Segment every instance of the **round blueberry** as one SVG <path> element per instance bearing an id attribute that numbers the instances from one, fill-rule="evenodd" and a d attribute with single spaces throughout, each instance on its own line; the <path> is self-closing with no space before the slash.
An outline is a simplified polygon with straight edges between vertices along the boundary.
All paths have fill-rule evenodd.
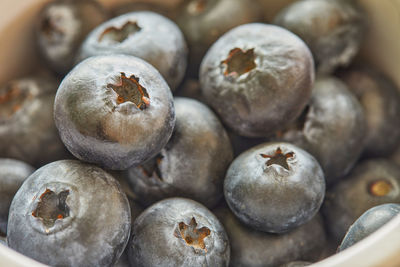
<path id="1" fill-rule="evenodd" d="M 348 65 L 357 53 L 364 38 L 366 31 L 366 16 L 361 8 L 354 1 L 332 0 L 306 0 L 295 2 L 284 9 L 275 17 L 274 23 L 287 29 L 298 35 L 310 48 L 314 56 L 318 72 L 325 73 L 333 72 L 337 67 Z"/>
<path id="2" fill-rule="evenodd" d="M 222 34 L 235 27 L 244 24 L 259 21 L 261 18 L 260 6 L 257 1 L 249 0 L 189 0 L 184 2 L 179 10 L 176 20 L 178 24 L 185 36 L 189 46 L 189 58 L 188 71 L 190 76 L 197 77 L 199 68 L 201 61 L 208 49 Z"/>
<path id="3" fill-rule="evenodd" d="M 0 200 L 1 198 L 0 207 L 0 233 L 6 234 L 7 230 L 7 225 L 9 210 L 13 197 L 27 177 L 34 172 L 34 168 L 24 162 L 11 159 L 0 158 Z"/>
<path id="4" fill-rule="evenodd" d="M 163 76 L 173 91 L 182 81 L 186 69 L 187 59 L 187 47 L 182 33 L 176 24 L 165 17 L 156 13 L 147 11 L 138 11 L 129 13 L 112 19 L 98 26 L 90 33 L 82 44 L 78 58 L 79 61 L 92 56 L 111 54 L 125 54 L 138 57 L 146 61 L 155 67 Z"/>
<path id="5" fill-rule="evenodd" d="M 28 177 L 15 196 L 10 208 L 7 237 L 9 247 L 40 262 L 53 266 L 110 266 L 118 260 L 128 242 L 131 224 L 131 215 L 128 201 L 115 178 L 98 167 L 73 160 L 64 160 L 51 163 L 39 169 Z"/>
<path id="6" fill-rule="evenodd" d="M 146 209 L 136 220 L 134 224 L 128 252 L 131 265 L 136 266 L 222 266 L 229 266 L 230 250 L 228 238 L 223 227 L 216 217 L 207 209 L 202 205 L 192 200 L 181 198 L 171 198 L 159 202 Z"/>
<path id="7" fill-rule="evenodd" d="M 308 105 L 301 116 L 291 125 L 286 129 L 280 132 L 278 139 L 292 143 L 304 149 L 313 155 L 319 162 L 325 174 L 325 178 L 329 186 L 348 173 L 357 161 L 363 149 L 365 140 L 366 130 L 366 124 L 363 109 L 356 97 L 351 93 L 346 85 L 340 80 L 331 76 L 322 76 L 317 78 L 313 88 L 311 99 Z"/>
<path id="8" fill-rule="evenodd" d="M 341 251 L 351 246 L 365 238 L 370 235 L 377 230 L 387 223 L 395 217 L 400 213 L 400 204 L 396 204 L 388 203 L 390 204 L 385 204 L 374 207 L 368 210 L 364 213 L 352 224 L 345 236 L 338 250 Z"/>
<path id="9" fill-rule="evenodd" d="M 231 248 L 231 256 L 230 267 L 243 267 L 278 266 L 289 261 L 300 260 L 304 260 L 317 261 L 326 243 L 326 237 L 321 216 L 318 214 L 311 220 L 303 225 L 287 233 L 279 235 L 256 231 L 241 223 L 227 207 L 221 206 L 213 211 L 224 226 L 229 237 Z"/>
<path id="10" fill-rule="evenodd" d="M 57 92 L 54 115 L 57 128 L 64 143 L 74 156 L 82 160 L 98 164 L 111 169 L 126 169 L 135 164 L 139 164 L 157 154 L 165 145 L 171 136 L 175 122 L 175 117 L 172 94 L 167 84 L 159 73 L 149 64 L 139 58 L 123 55 L 109 55 L 89 58 L 78 65 L 64 78 Z"/>
<path id="11" fill-rule="evenodd" d="M 399 90 L 395 84 L 387 77 L 371 69 L 363 68 L 355 68 L 341 73 L 340 77 L 345 81 L 349 88 L 355 95 L 363 106 L 367 124 L 365 149 L 364 150 L 365 154 L 369 156 L 386 156 L 393 152 L 400 140 L 400 125 L 399 121 L 400 115 L 400 95 Z"/>
<path id="12" fill-rule="evenodd" d="M 158 155 L 142 165 L 131 168 L 127 171 L 127 177 L 135 194 L 138 196 L 138 200 L 146 206 L 164 198 L 177 196 L 190 198 L 200 202 L 209 207 L 215 206 L 223 195 L 223 181 L 227 169 L 233 158 L 232 148 L 226 131 L 214 113 L 205 105 L 195 100 L 187 98 L 175 98 L 176 125 L 171 139 Z"/>
<path id="13" fill-rule="evenodd" d="M 0 88 L 0 157 L 17 159 L 25 162 L 37 167 L 52 161 L 67 158 L 68 154 L 57 132 L 52 115 L 55 95 L 57 88 L 57 82 L 53 77 L 40 74 L 26 77 L 11 81 L 4 86 Z"/>
<path id="14" fill-rule="evenodd" d="M 325 180 L 321 167 L 315 158 L 302 149 L 288 143 L 264 143 L 243 153 L 233 161 L 228 170 L 224 183 L 224 192 L 226 201 L 233 212 L 239 219 L 247 225 L 257 230 L 274 233 L 283 233 L 295 228 L 309 221 L 318 211 L 322 203 L 325 193 Z"/>
<path id="15" fill-rule="evenodd" d="M 400 203 L 400 167 L 389 161 L 381 159 L 375 159 L 358 164 L 346 178 L 341 181 L 334 187 L 328 190 L 326 194 L 326 198 L 322 210 L 326 218 L 328 228 L 331 233 L 333 238 L 338 242 L 342 240 L 351 224 L 367 210 L 375 206 L 387 203 Z"/>
<path id="16" fill-rule="evenodd" d="M 69 1 L 71 0 L 59 0 L 51 1 L 43 6 L 37 23 L 35 29 L 35 36 L 39 51 L 42 56 L 53 70 L 61 74 L 65 74 L 73 67 L 74 59 L 83 40 L 90 31 L 99 24 L 106 20 L 107 16 L 104 9 L 99 5 L 97 1 L 89 0 Z"/>
<path id="17" fill-rule="evenodd" d="M 282 28 L 276 26 L 258 23 L 241 25 L 231 30 L 218 39 L 208 51 L 202 62 L 200 70 L 200 81 L 203 94 L 207 103 L 217 112 L 224 122 L 238 134 L 250 137 L 263 137 L 281 128 L 298 117 L 309 100 L 311 93 L 311 89 L 314 78 L 314 69 L 312 56 L 306 45 L 297 36 Z"/>

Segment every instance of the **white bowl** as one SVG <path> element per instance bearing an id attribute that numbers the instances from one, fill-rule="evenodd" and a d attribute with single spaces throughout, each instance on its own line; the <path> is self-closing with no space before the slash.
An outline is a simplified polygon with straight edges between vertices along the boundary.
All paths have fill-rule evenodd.
<path id="1" fill-rule="evenodd" d="M 33 42 L 33 27 L 38 13 L 43 4 L 50 0 L 26 0 L 22 1 L 8 0 L 0 0 L 0 7 L 1 12 L 0 21 L 0 84 L 29 73 L 38 65 L 37 52 Z M 396 75 L 400 70 L 400 0 L 358 0 L 368 13 L 370 18 L 370 30 L 357 61 L 364 62 L 375 66 L 380 69 L 395 81 L 400 89 L 400 75 Z M 374 267 L 378 266 L 393 267 L 400 267 L 400 216 L 398 216 L 389 223 L 367 238 L 342 252 L 312 265 L 318 267 L 338 266 L 347 267 Z M 0 266 L 45 266 L 7 247 L 0 245 Z M 294 0 L 261 0 L 267 8 L 266 17 L 271 19 L 276 12 Z M 121 3 L 133 2 L 133 0 L 99 0 L 108 8 Z M 161 2 L 173 5 L 182 0 L 147 0 L 153 2 Z"/>

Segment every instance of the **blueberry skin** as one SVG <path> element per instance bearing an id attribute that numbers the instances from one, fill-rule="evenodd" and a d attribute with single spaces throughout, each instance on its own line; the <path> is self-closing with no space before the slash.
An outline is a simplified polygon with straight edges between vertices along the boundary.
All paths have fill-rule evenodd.
<path id="1" fill-rule="evenodd" d="M 105 22 L 94 29 L 87 37 L 83 43 L 77 58 L 77 62 L 92 56 L 115 54 L 125 54 L 138 57 L 146 61 L 155 67 L 159 71 L 170 86 L 171 90 L 175 90 L 182 80 L 186 70 L 187 60 L 187 47 L 183 35 L 177 25 L 166 17 L 150 11 L 138 11 L 122 15 Z M 125 28 L 127 35 L 117 41 L 112 37 L 108 38 L 107 33 L 120 31 Z M 131 29 L 127 29 L 126 26 L 130 24 L 137 24 Z"/>
<path id="2" fill-rule="evenodd" d="M 385 204 L 374 207 L 368 210 L 364 213 L 352 224 L 338 249 L 339 252 L 351 246 L 365 238 L 373 233 L 383 226 L 395 217 L 400 213 L 400 205 L 396 204 L 388 203 L 390 204 Z"/>
<path id="3" fill-rule="evenodd" d="M 221 118 L 223 122 L 240 135 L 248 137 L 264 137 L 282 128 L 299 116 L 311 96 L 311 89 L 314 79 L 314 69 L 312 56 L 309 50 L 302 40 L 295 35 L 284 29 L 276 26 L 258 23 L 240 25 L 226 33 L 213 44 L 202 61 L 200 69 L 200 81 L 203 94 L 208 105 L 212 107 Z M 234 59 L 235 54 L 238 58 L 242 54 L 243 60 Z"/>
<path id="4" fill-rule="evenodd" d="M 132 266 L 228 266 L 230 257 L 230 249 L 228 237 L 222 225 L 212 213 L 202 205 L 192 200 L 181 198 L 171 198 L 159 202 L 146 209 L 137 219 L 134 224 L 131 238 L 128 246 L 129 260 Z M 197 224 L 196 231 L 205 228 L 209 230 L 209 234 L 203 240 L 205 246 L 204 249 L 189 245 L 178 233 L 180 223 L 187 225 L 194 217 Z"/>
<path id="5" fill-rule="evenodd" d="M 135 164 L 139 164 L 158 153 L 165 145 L 171 136 L 175 122 L 175 117 L 172 94 L 167 84 L 157 70 L 144 61 L 136 57 L 121 55 L 110 55 L 89 58 L 78 65 L 64 78 L 57 92 L 55 103 L 54 118 L 62 140 L 71 153 L 78 158 L 85 161 L 95 163 L 110 169 L 123 170 Z M 119 84 L 128 77 L 135 77 L 139 80 L 138 84 L 148 92 L 148 105 L 136 100 L 128 100 L 119 104 L 119 99 L 123 94 L 119 94 L 111 87 Z M 137 88 L 129 87 L 128 92 L 136 92 Z"/>
<path id="6" fill-rule="evenodd" d="M 103 8 L 97 1 L 87 0 L 74 1 L 66 0 L 52 1 L 44 5 L 39 15 L 39 18 L 35 26 L 35 36 L 38 49 L 42 57 L 53 70 L 60 74 L 65 74 L 74 66 L 74 58 L 77 53 L 82 42 L 88 33 L 99 24 L 107 19 L 107 14 Z"/>
<path id="7" fill-rule="evenodd" d="M 328 229 L 336 242 L 340 243 L 351 224 L 366 211 L 372 207 L 386 203 L 400 203 L 400 167 L 390 161 L 382 159 L 375 159 L 359 163 L 346 178 L 341 181 L 334 187 L 328 190 L 326 194 L 326 199 L 322 208 L 322 212 L 326 219 Z"/>
<path id="8" fill-rule="evenodd" d="M 325 195 L 325 179 L 321 168 L 315 158 L 305 151 L 288 143 L 264 143 L 243 153 L 233 161 L 228 170 L 224 183 L 224 193 L 226 201 L 233 212 L 242 222 L 256 230 L 273 233 L 283 233 L 295 228 L 309 221 L 319 210 Z M 287 165 L 275 163 L 273 159 L 267 159 L 261 155 L 273 155 L 280 149 Z"/>
<path id="9" fill-rule="evenodd" d="M 70 157 L 59 136 L 52 116 L 55 94 L 57 89 L 58 83 L 53 77 L 46 74 L 35 74 L 35 75 L 23 77 L 9 82 L 0 89 L 0 157 L 7 158 L 12 158 L 23 161 L 36 167 L 39 167 L 49 162 Z"/>
<path id="10" fill-rule="evenodd" d="M 15 194 L 18 190 L 26 178 L 36 170 L 33 167 L 21 161 L 16 160 L 12 159 L 0 158 L 0 200 L 1 198 L 0 207 L 0 232 L 4 234 L 7 232 L 7 226 L 9 210 L 12 200 Z"/>
<path id="11" fill-rule="evenodd" d="M 97 167 L 74 160 L 64 160 L 51 163 L 37 170 L 26 180 L 17 193 L 11 205 L 8 226 L 7 238 L 9 247 L 40 262 L 53 266 L 112 266 L 122 253 L 129 239 L 131 220 L 129 204 L 117 181 L 109 174 Z M 66 216 L 56 219 L 51 226 L 45 224 L 44 216 L 40 217 L 38 212 L 39 206 L 48 190 L 58 194 L 62 192 L 68 192 L 63 209 L 69 210 Z"/>
<path id="12" fill-rule="evenodd" d="M 281 132 L 279 140 L 289 142 L 301 147 L 313 155 L 318 161 L 323 169 L 328 186 L 332 185 L 348 173 L 357 161 L 363 151 L 367 129 L 365 117 L 363 109 L 356 97 L 351 93 L 346 85 L 340 80 L 331 76 L 319 76 L 316 80 L 308 107 L 303 112 L 302 116 L 298 119 L 287 129 Z"/>
<path id="13" fill-rule="evenodd" d="M 241 223 L 226 206 L 221 206 L 213 211 L 225 228 L 229 238 L 231 246 L 231 256 L 230 267 L 253 267 L 278 266 L 289 261 L 300 260 L 306 260 L 315 261 L 319 260 L 321 253 L 326 242 L 326 237 L 321 216 L 318 214 L 311 220 L 303 225 L 287 233 L 278 235 L 256 231 Z"/>
<path id="14" fill-rule="evenodd" d="M 292 261 L 294 262 L 290 262 L 286 264 L 279 266 L 282 267 L 303 267 L 308 266 L 314 263 L 303 261 Z"/>
<path id="15" fill-rule="evenodd" d="M 274 20 L 274 24 L 276 24 L 287 29 L 296 34 L 306 43 L 312 52 L 314 57 L 318 73 L 330 73 L 340 66 L 345 66 L 349 64 L 357 53 L 364 38 L 366 31 L 366 15 L 362 9 L 353 1 L 333 0 L 329 1 L 321 0 L 306 0 L 295 2 L 278 13 Z"/>
<path id="16" fill-rule="evenodd" d="M 260 21 L 262 16 L 260 6 L 257 1 L 247 0 L 209 0 L 205 1 L 199 0 L 193 1 L 184 1 L 179 10 L 176 20 L 178 25 L 182 31 L 188 43 L 189 49 L 189 57 L 188 72 L 191 77 L 198 77 L 199 67 L 202 59 L 211 45 L 222 35 L 234 27 L 244 24 Z"/>
<path id="17" fill-rule="evenodd" d="M 155 169 L 151 171 L 145 170 L 143 166 L 131 167 L 127 172 L 127 177 L 133 191 L 138 197 L 138 201 L 147 206 L 159 200 L 170 197 L 186 197 L 200 202 L 208 207 L 212 207 L 216 205 L 223 195 L 223 181 L 228 168 L 233 159 L 233 153 L 231 143 L 223 126 L 214 113 L 204 104 L 192 99 L 177 97 L 174 101 L 176 116 L 176 122 L 174 132 L 170 140 L 157 157 Z"/>
<path id="18" fill-rule="evenodd" d="M 399 90 L 392 80 L 377 71 L 371 69 L 365 68 L 355 68 L 342 72 L 340 76 L 359 100 L 364 109 L 367 125 L 367 132 L 364 154 L 371 157 L 383 157 L 388 155 L 393 152 L 400 140 L 400 126 L 399 122 L 400 112 L 400 95 Z"/>

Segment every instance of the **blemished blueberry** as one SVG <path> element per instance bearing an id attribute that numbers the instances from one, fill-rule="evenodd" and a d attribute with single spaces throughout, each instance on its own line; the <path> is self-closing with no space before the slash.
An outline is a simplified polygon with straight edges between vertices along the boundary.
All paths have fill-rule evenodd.
<path id="1" fill-rule="evenodd" d="M 328 228 L 333 238 L 339 243 L 343 238 L 352 223 L 366 211 L 372 207 L 387 203 L 400 203 L 400 167 L 390 161 L 381 159 L 375 159 L 363 162 L 355 166 L 351 173 L 341 181 L 334 187 L 328 190 L 326 194 L 326 199 L 322 208 L 323 215 L 325 216 Z"/>
<path id="2" fill-rule="evenodd" d="M 186 70 L 187 60 L 187 48 L 185 40 L 182 33 L 176 24 L 167 18 L 154 12 L 146 11 L 138 11 L 129 13 L 109 20 L 95 28 L 87 37 L 82 45 L 76 61 L 81 61 L 86 58 L 93 56 L 115 54 L 125 54 L 138 57 L 146 61 L 155 67 L 159 71 L 170 86 L 171 90 L 175 90 L 182 80 Z"/>
<path id="3" fill-rule="evenodd" d="M 200 81 L 204 97 L 207 102 L 219 115 L 224 123 L 240 135 L 250 137 L 264 137 L 282 128 L 299 116 L 309 100 L 314 79 L 314 68 L 313 61 L 310 51 L 301 39 L 287 30 L 276 26 L 259 23 L 253 23 L 239 26 L 229 31 L 216 41 L 208 51 L 201 64 L 200 71 Z"/>
<path id="4" fill-rule="evenodd" d="M 108 55 L 89 58 L 78 65 L 64 78 L 57 92 L 55 103 L 54 118 L 62 140 L 71 153 L 81 160 L 98 164 L 110 169 L 123 170 L 135 164 L 139 164 L 156 155 L 165 145 L 171 136 L 175 122 L 175 117 L 172 94 L 167 84 L 157 70 L 146 62 L 136 57 L 124 55 Z"/>
<path id="5" fill-rule="evenodd" d="M 316 79 L 313 89 L 311 100 L 301 116 L 291 125 L 287 129 L 280 132 L 278 139 L 292 143 L 304 149 L 313 155 L 318 161 L 323 169 L 328 186 L 332 185 L 338 180 L 348 173 L 357 161 L 362 152 L 364 146 L 366 131 L 366 123 L 363 108 L 355 96 L 351 93 L 346 85 L 340 80 L 331 76 L 321 76 Z"/>
<path id="6" fill-rule="evenodd" d="M 378 157 L 379 156 L 383 157 L 388 155 L 393 152 L 400 140 L 400 125 L 399 121 L 400 115 L 400 95 L 399 90 L 392 80 L 380 73 L 372 69 L 364 68 L 359 67 L 344 71 L 339 76 L 344 81 L 359 100 L 363 107 L 367 123 L 366 138 L 364 153 L 368 156 Z"/>
<path id="7" fill-rule="evenodd" d="M 184 35 L 188 43 L 189 49 L 189 55 L 188 74 L 193 77 L 197 77 L 201 61 L 210 46 L 222 35 L 229 30 L 237 26 L 248 23 L 256 22 L 261 20 L 261 9 L 258 1 L 246 0 L 189 0 L 184 2 L 179 10 L 176 20 Z"/>
<path id="8" fill-rule="evenodd" d="M 138 201 L 147 206 L 159 200 L 171 197 L 186 197 L 197 201 L 209 207 L 215 206 L 223 195 L 223 182 L 228 168 L 233 159 L 232 147 L 228 136 L 222 124 L 213 112 L 205 105 L 193 99 L 177 97 L 174 101 L 176 116 L 176 122 L 174 132 L 170 140 L 157 156 L 143 164 L 129 169 L 126 175 L 133 191 L 138 197 Z"/>
<path id="9" fill-rule="evenodd" d="M 287 29 L 298 35 L 309 47 L 313 54 L 318 72 L 323 73 L 330 73 L 340 66 L 345 66 L 349 64 L 357 53 L 364 38 L 366 31 L 367 18 L 363 10 L 357 5 L 355 1 L 331 0 L 304 0 L 295 2 L 284 9 L 275 17 L 274 23 Z"/>
<path id="10" fill-rule="evenodd" d="M 101 168 L 74 160 L 63 160 L 54 162 L 44 166 L 28 177 L 15 196 L 10 208 L 7 237 L 9 247 L 40 262 L 53 266 L 112 266 L 118 259 L 122 253 L 128 241 L 131 227 L 131 216 L 128 199 L 115 179 Z"/>
<path id="11" fill-rule="evenodd" d="M 248 267 L 275 266 L 296 260 L 302 260 L 317 261 L 326 243 L 326 237 L 321 216 L 318 214 L 311 220 L 303 225 L 285 234 L 273 234 L 257 231 L 241 223 L 226 206 L 221 205 L 213 211 L 224 227 L 229 237 L 231 248 L 231 254 L 230 267 Z"/>
<path id="12" fill-rule="evenodd" d="M 275 233 L 283 233 L 291 230 L 307 222 L 318 212 L 325 195 L 325 180 L 321 167 L 315 158 L 305 151 L 289 143 L 264 143 L 244 152 L 235 159 L 228 169 L 224 183 L 224 193 L 226 201 L 233 212 L 243 223 L 259 231 Z"/>
<path id="13" fill-rule="evenodd" d="M 189 199 L 179 198 L 171 198 L 159 202 L 149 207 L 138 217 L 134 223 L 131 238 L 128 247 L 128 252 L 129 260 L 132 266 L 218 266 L 228 266 L 230 257 L 230 249 L 228 237 L 222 225 L 215 216 L 209 210 L 199 203 Z"/>
<path id="14" fill-rule="evenodd" d="M 395 217 L 400 213 L 400 204 L 389 203 L 374 207 L 368 210 L 364 213 L 351 225 L 342 242 L 337 251 L 341 251 L 351 246 L 365 238 L 373 233 L 383 226 Z"/>
<path id="15" fill-rule="evenodd" d="M 69 155 L 58 134 L 53 118 L 53 110 L 54 100 L 58 84 L 54 78 L 46 74 L 35 74 L 35 75 L 23 77 L 9 82 L 0 88 L 0 157 L 18 159 L 36 167 L 38 167 L 49 162 L 67 158 Z"/>
<path id="16" fill-rule="evenodd" d="M 89 0 L 81 0 L 77 1 L 65 0 L 57 0 L 55 1 L 50 1 L 43 6 L 38 18 L 35 29 L 35 36 L 37 45 L 39 52 L 48 65 L 55 71 L 61 74 L 66 74 L 73 66 L 74 62 L 74 58 L 77 53 L 82 42 L 88 33 L 99 24 L 107 19 L 107 15 L 104 9 L 97 1 Z"/>
<path id="17" fill-rule="evenodd" d="M 10 205 L 13 198 L 15 194 L 18 190 L 26 178 L 36 170 L 33 167 L 21 161 L 16 160 L 12 159 L 0 158 L 0 217 L 0 234 L 6 234 L 7 230 L 7 224 Z"/>

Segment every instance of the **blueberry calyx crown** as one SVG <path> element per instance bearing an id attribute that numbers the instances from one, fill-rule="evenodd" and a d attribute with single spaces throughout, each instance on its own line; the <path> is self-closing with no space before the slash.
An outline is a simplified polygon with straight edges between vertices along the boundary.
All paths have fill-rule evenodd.
<path id="1" fill-rule="evenodd" d="M 129 77 L 126 76 L 125 73 L 121 72 L 120 81 L 118 84 L 108 84 L 107 87 L 113 89 L 117 94 L 117 103 L 118 105 L 129 101 L 135 104 L 141 111 L 150 105 L 150 100 L 146 88 L 145 88 L 139 84 L 139 78 L 132 75 Z"/>
<path id="2" fill-rule="evenodd" d="M 149 160 L 143 164 L 139 166 L 145 176 L 149 178 L 154 177 L 158 179 L 158 180 L 162 180 L 162 176 L 160 168 L 160 165 L 163 159 L 163 155 L 159 154 L 157 156 Z"/>
<path id="3" fill-rule="evenodd" d="M 381 197 L 388 195 L 392 190 L 393 188 L 392 184 L 388 181 L 384 180 L 377 180 L 369 184 L 368 189 L 369 193 L 374 196 Z"/>
<path id="4" fill-rule="evenodd" d="M 29 93 L 20 89 L 16 84 L 12 83 L 5 87 L 5 91 L 3 94 L 0 89 L 0 119 L 10 117 L 20 109 L 24 100 L 29 97 Z"/>
<path id="5" fill-rule="evenodd" d="M 99 43 L 105 39 L 112 40 L 121 43 L 126 40 L 129 36 L 134 34 L 138 32 L 142 29 L 137 23 L 136 21 L 133 22 L 129 21 L 123 25 L 119 28 L 114 26 L 112 26 L 104 30 L 101 34 L 98 39 Z"/>
<path id="6" fill-rule="evenodd" d="M 43 20 L 40 27 L 41 27 L 41 31 L 48 40 L 48 41 L 55 42 L 61 38 L 64 34 L 64 30 L 59 26 L 55 20 L 51 15 L 47 15 Z"/>
<path id="7" fill-rule="evenodd" d="M 196 249 L 201 249 L 207 252 L 207 249 L 204 242 L 204 239 L 211 234 L 211 230 L 209 228 L 205 227 L 199 228 L 201 229 L 195 229 L 197 228 L 197 224 L 196 220 L 193 216 L 188 226 L 185 222 L 179 222 L 177 231 L 174 233 L 176 237 L 181 238 L 184 240 L 187 245 L 192 247 Z"/>
<path id="8" fill-rule="evenodd" d="M 207 0 L 194 0 L 189 3 L 187 7 L 188 13 L 192 15 L 196 15 L 202 13 L 205 9 L 207 5 Z"/>
<path id="9" fill-rule="evenodd" d="M 270 159 L 266 161 L 266 165 L 269 166 L 273 165 L 274 164 L 280 165 L 282 167 L 288 170 L 289 170 L 289 165 L 287 161 L 287 159 L 291 158 L 294 156 L 294 152 L 283 153 L 280 147 L 278 147 L 275 152 L 274 155 L 260 154 L 262 158 L 268 158 Z"/>
<path id="10" fill-rule="evenodd" d="M 221 61 L 221 64 L 225 64 L 226 66 L 224 73 L 225 76 L 239 76 L 250 71 L 256 67 L 255 61 L 254 48 L 246 50 L 243 50 L 239 48 L 235 48 L 231 50 L 230 51 L 228 56 L 225 60 Z"/>
<path id="11" fill-rule="evenodd" d="M 66 200 L 69 194 L 69 190 L 62 191 L 58 194 L 47 188 L 44 193 L 39 197 L 39 201 L 36 208 L 32 213 L 32 217 L 33 216 L 40 219 L 46 228 L 50 228 L 54 226 L 56 220 L 60 220 L 65 218 L 69 216 L 69 208 L 66 202 Z"/>

